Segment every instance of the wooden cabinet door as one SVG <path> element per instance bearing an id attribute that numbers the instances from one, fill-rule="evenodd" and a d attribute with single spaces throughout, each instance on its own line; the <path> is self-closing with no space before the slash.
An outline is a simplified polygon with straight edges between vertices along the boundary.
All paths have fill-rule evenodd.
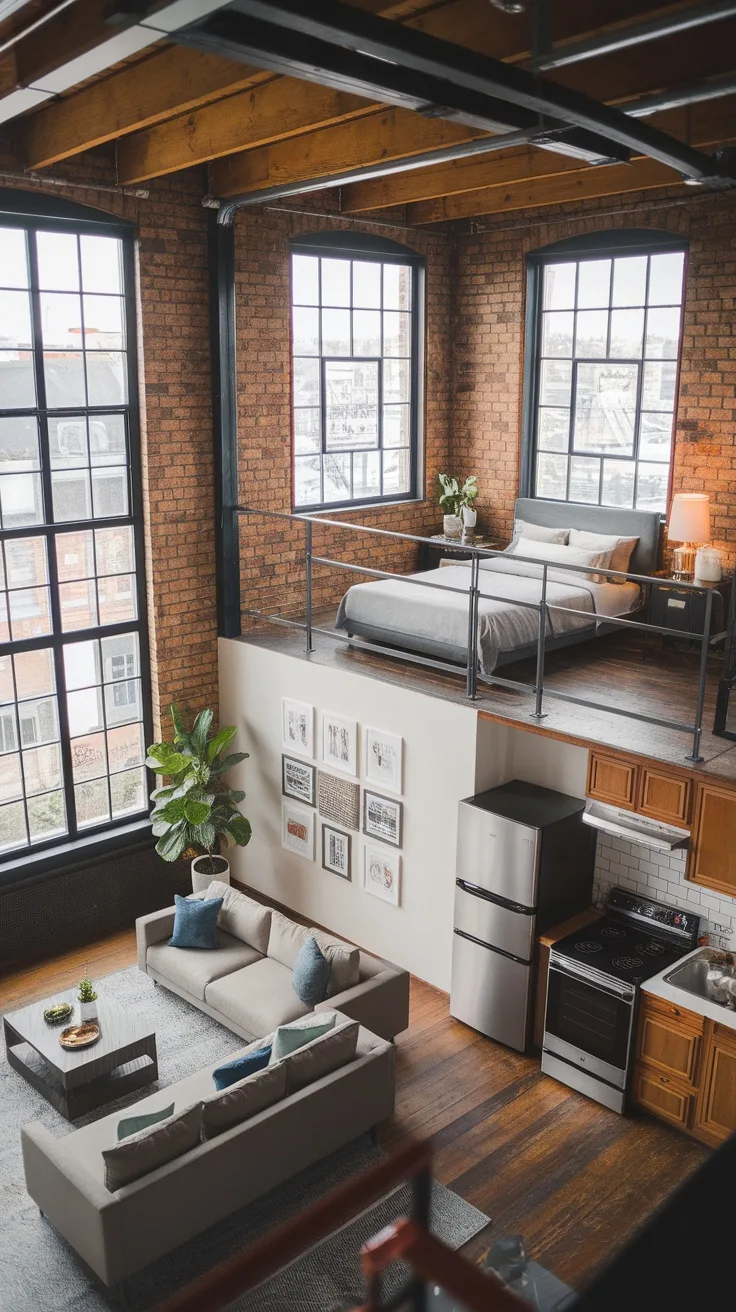
<path id="1" fill-rule="evenodd" d="M 691 783 L 689 778 L 642 766 L 637 811 L 664 822 L 680 826 L 688 825 L 690 817 Z"/>
<path id="2" fill-rule="evenodd" d="M 675 1077 L 693 1087 L 697 1080 L 700 1059 L 701 1037 L 693 1026 L 660 1014 L 644 1004 L 640 1020 L 638 1058 L 660 1073 Z"/>
<path id="3" fill-rule="evenodd" d="M 717 1146 L 726 1140 L 736 1129 L 736 1032 L 709 1021 L 704 1066 L 704 1073 L 697 1104 L 694 1127 L 697 1136 L 713 1146 Z"/>
<path id="4" fill-rule="evenodd" d="M 699 782 L 696 787 L 693 830 L 693 839 L 690 851 L 686 879 L 731 896 L 736 896 L 736 791 L 710 782 Z"/>
<path id="5" fill-rule="evenodd" d="M 679 1129 L 686 1130 L 691 1127 L 695 1094 L 667 1076 L 654 1071 L 645 1064 L 637 1063 L 634 1074 L 633 1089 L 633 1097 L 636 1104 L 658 1117 L 667 1121 Z"/>
<path id="6" fill-rule="evenodd" d="M 587 792 L 590 797 L 615 805 L 631 809 L 636 806 L 638 770 L 637 765 L 622 758 L 611 757 L 590 751 L 588 765 Z"/>

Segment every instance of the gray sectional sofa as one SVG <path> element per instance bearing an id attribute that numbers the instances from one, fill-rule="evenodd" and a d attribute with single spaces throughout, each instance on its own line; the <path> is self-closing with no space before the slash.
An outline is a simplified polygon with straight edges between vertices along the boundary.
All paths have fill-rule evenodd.
<path id="1" fill-rule="evenodd" d="M 222 884 L 212 885 L 203 896 L 223 896 L 216 950 L 182 949 L 169 946 L 174 923 L 174 907 L 143 917 L 137 923 L 139 968 L 258 1048 L 270 1039 L 277 1027 L 311 1015 L 292 988 L 292 969 L 303 942 L 313 933 L 332 965 L 327 997 L 315 1010 L 335 1012 L 333 1029 L 221 1092 L 216 1091 L 210 1066 L 127 1107 L 126 1115 L 162 1112 L 174 1103 L 173 1116 L 117 1144 L 119 1111 L 58 1139 L 37 1121 L 22 1128 L 22 1143 L 28 1194 L 104 1284 L 113 1285 L 187 1241 L 262 1194 L 389 1117 L 395 1108 L 394 1053 L 390 1040 L 408 1025 L 409 974 L 318 930 L 308 929 Z M 249 1050 L 240 1048 L 227 1061 Z"/>

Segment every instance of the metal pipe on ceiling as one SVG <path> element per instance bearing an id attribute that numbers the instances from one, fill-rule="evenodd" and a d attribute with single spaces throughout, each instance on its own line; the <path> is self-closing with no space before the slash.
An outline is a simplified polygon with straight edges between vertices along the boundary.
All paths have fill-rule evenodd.
<path id="1" fill-rule="evenodd" d="M 593 36 L 577 42 L 573 41 L 556 47 L 532 61 L 534 68 L 539 71 L 554 69 L 592 58 L 613 53 L 642 43 L 676 34 L 736 15 L 736 4 L 728 0 L 712 0 L 712 3 L 690 6 L 642 22 L 621 27 L 601 36 Z"/>
<path id="2" fill-rule="evenodd" d="M 632 117 L 645 117 L 652 114 L 736 94 L 736 72 L 718 77 L 680 86 L 642 97 L 625 103 L 620 106 L 624 113 Z"/>

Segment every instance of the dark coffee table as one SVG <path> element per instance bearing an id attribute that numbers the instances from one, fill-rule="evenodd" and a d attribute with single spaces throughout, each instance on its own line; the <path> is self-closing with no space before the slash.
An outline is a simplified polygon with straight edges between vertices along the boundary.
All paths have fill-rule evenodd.
<path id="1" fill-rule="evenodd" d="M 68 1051 L 60 1046 L 59 1037 L 65 1027 L 80 1022 L 76 991 L 72 990 L 47 1001 L 36 1003 L 4 1016 L 4 1032 L 8 1062 L 64 1116 L 71 1120 L 156 1080 L 158 1076 L 156 1040 L 150 1025 L 112 1000 L 101 998 L 97 1004 L 97 1018 L 102 1036 L 93 1046 L 76 1051 Z M 68 1001 L 74 1005 L 74 1015 L 62 1025 L 53 1026 L 44 1021 L 43 1013 L 50 1001 Z"/>

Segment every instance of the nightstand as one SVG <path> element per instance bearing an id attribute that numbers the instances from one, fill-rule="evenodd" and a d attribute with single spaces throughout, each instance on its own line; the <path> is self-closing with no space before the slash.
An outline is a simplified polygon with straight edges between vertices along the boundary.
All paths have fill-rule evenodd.
<path id="1" fill-rule="evenodd" d="M 686 640 L 697 642 L 704 629 L 705 617 L 706 594 L 702 592 L 693 592 L 668 577 L 663 577 L 661 582 L 651 586 L 647 610 L 647 621 L 652 624 L 659 625 L 678 630 Z M 725 640 L 731 593 L 732 581 L 731 577 L 725 577 L 710 586 L 713 595 L 710 645 L 714 646 Z M 664 642 L 671 635 L 662 635 Z"/>
<path id="2" fill-rule="evenodd" d="M 448 538 L 443 535 L 432 535 L 432 545 L 424 541 L 420 547 L 420 571 L 439 568 L 441 559 L 449 554 L 453 556 L 455 562 L 459 563 L 471 559 L 472 553 L 467 550 L 468 546 L 474 546 L 489 549 L 495 549 L 500 545 L 496 541 L 477 535 L 473 538 L 471 543 L 463 543 L 459 538 Z"/>

